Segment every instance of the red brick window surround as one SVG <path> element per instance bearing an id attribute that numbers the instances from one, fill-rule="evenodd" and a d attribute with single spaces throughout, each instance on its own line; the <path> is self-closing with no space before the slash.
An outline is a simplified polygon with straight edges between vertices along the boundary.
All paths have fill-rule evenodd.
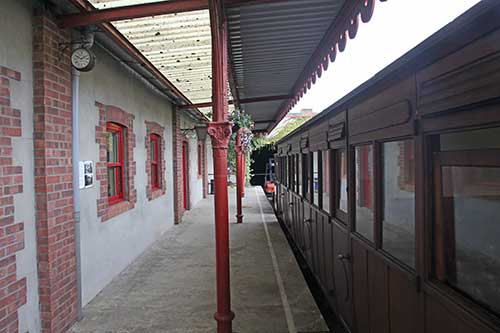
<path id="1" fill-rule="evenodd" d="M 115 106 L 110 105 L 106 105 L 96 102 L 95 104 L 99 112 L 99 122 L 96 128 L 96 142 L 99 146 L 99 160 L 96 164 L 96 179 L 100 184 L 100 198 L 97 199 L 97 214 L 103 222 L 134 208 L 137 201 L 137 190 L 135 189 L 134 178 L 136 174 L 136 163 L 134 160 L 133 151 L 136 145 L 133 124 L 135 116 Z"/>
<path id="2" fill-rule="evenodd" d="M 147 156 L 145 165 L 148 182 L 147 185 L 146 192 L 148 200 L 153 200 L 165 194 L 166 190 L 165 167 L 164 156 L 165 156 L 164 127 L 155 122 L 146 121 L 146 135 L 145 140 L 146 156 Z"/>

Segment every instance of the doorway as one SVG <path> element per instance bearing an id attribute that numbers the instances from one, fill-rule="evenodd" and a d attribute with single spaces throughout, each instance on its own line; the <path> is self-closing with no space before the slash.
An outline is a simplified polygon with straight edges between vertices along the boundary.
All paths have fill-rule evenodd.
<path id="1" fill-rule="evenodd" d="M 188 146 L 187 142 L 184 141 L 182 144 L 182 174 L 183 202 L 183 206 L 184 210 L 188 210 L 189 208 L 189 201 L 188 170 Z"/>

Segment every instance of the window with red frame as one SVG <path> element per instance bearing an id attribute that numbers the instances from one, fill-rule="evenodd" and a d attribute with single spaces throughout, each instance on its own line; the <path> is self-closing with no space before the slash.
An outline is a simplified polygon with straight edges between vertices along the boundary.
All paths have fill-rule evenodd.
<path id="1" fill-rule="evenodd" d="M 108 183 L 108 200 L 110 205 L 120 202 L 124 200 L 124 166 L 125 168 L 124 159 L 124 128 L 118 124 L 112 123 L 107 123 L 107 161 Z"/>
<path id="2" fill-rule="evenodd" d="M 160 143 L 160 137 L 155 134 L 151 134 L 150 139 L 150 153 L 151 155 L 150 159 L 151 167 L 151 185 L 153 190 L 160 188 L 160 165 L 159 161 Z"/>
<path id="3" fill-rule="evenodd" d="M 202 174 L 202 160 L 203 152 L 202 150 L 203 148 L 201 143 L 199 143 L 198 146 L 198 175 L 201 176 Z"/>

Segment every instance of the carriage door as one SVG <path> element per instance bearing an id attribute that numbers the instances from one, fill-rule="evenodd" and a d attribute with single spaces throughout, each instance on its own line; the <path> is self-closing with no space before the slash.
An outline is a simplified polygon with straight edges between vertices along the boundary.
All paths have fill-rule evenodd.
<path id="1" fill-rule="evenodd" d="M 351 329 L 352 319 L 352 287 L 351 270 L 352 268 L 349 241 L 349 234 L 347 225 L 348 219 L 348 169 L 347 165 L 348 158 L 346 149 L 337 149 L 333 151 L 333 173 L 332 177 L 334 198 L 333 203 L 332 241 L 333 245 L 333 252 L 330 261 L 333 268 L 333 278 L 334 284 L 329 291 L 329 298 L 334 296 L 339 315 L 345 326 Z"/>

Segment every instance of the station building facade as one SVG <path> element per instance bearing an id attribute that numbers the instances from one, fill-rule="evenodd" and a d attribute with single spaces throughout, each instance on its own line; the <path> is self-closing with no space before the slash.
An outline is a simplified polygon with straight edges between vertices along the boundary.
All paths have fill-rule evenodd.
<path id="1" fill-rule="evenodd" d="M 208 138 L 196 134 L 195 128 L 206 126 L 206 120 L 201 113 L 176 110 L 176 103 L 121 60 L 108 48 L 96 42 L 93 47 L 97 61 L 94 69 L 88 72 L 77 72 L 71 67 L 70 57 L 74 32 L 58 28 L 54 13 L 46 2 L 31 0 L 4 0 L 0 4 L 0 162 L 0 332 L 64 332 L 77 320 L 79 307 L 88 303 L 116 276 L 172 226 L 181 222 L 183 213 L 208 194 L 207 160 L 212 153 Z"/>

